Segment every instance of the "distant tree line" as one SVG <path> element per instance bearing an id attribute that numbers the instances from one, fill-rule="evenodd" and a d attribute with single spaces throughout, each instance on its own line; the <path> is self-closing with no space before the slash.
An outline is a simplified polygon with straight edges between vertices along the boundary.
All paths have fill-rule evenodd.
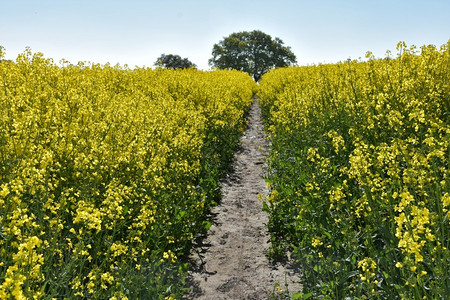
<path id="1" fill-rule="evenodd" d="M 278 38 L 273 38 L 269 35 L 259 30 L 255 30 L 250 32 L 245 31 L 243 32 L 233 33 L 218 43 L 213 45 L 212 57 L 209 61 L 209 65 L 214 68 L 221 69 L 234 69 L 243 71 L 248 73 L 253 77 L 255 81 L 259 81 L 263 75 L 271 69 L 292 65 L 296 63 L 296 57 L 290 47 L 284 46 L 284 42 Z M 155 63 L 155 66 L 171 69 L 183 69 L 197 66 L 186 58 L 182 58 L 178 55 L 169 54 L 169 55 L 162 54 Z"/>

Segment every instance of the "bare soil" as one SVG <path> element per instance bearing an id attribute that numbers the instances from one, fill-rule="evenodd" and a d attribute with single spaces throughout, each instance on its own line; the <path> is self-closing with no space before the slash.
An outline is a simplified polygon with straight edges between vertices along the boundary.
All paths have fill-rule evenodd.
<path id="1" fill-rule="evenodd" d="M 269 260 L 266 255 L 269 249 L 269 234 L 265 225 L 268 220 L 267 214 L 262 211 L 262 204 L 258 199 L 258 194 L 263 194 L 264 199 L 268 192 L 264 179 L 265 159 L 269 146 L 264 134 L 259 104 L 255 98 L 249 114 L 247 130 L 241 140 L 240 146 L 235 154 L 233 166 L 234 170 L 221 185 L 223 198 L 220 204 L 212 209 L 210 219 L 212 225 L 207 236 L 191 253 L 192 268 L 189 272 L 192 291 L 185 299 L 205 299 L 209 300 L 232 299 L 274 299 L 283 295 L 276 287 L 277 283 L 286 294 L 286 284 L 291 294 L 302 289 L 298 281 L 299 275 L 293 276 L 293 272 L 298 272 L 292 263 L 274 263 Z"/>

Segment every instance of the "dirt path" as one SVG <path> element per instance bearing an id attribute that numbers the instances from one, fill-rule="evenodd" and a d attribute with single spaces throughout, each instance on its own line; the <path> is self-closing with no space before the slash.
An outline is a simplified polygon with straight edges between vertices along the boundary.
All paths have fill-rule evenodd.
<path id="1" fill-rule="evenodd" d="M 259 193 L 266 195 L 268 191 L 263 176 L 263 168 L 268 146 L 263 130 L 260 113 L 260 108 L 256 100 L 252 106 L 249 116 L 249 126 L 241 140 L 241 145 L 235 155 L 234 162 L 234 171 L 221 186 L 224 196 L 220 205 L 212 209 L 211 216 L 212 225 L 204 242 L 192 252 L 193 269 L 190 271 L 193 291 L 186 299 L 205 299 L 209 300 L 230 299 L 268 299 L 277 294 L 275 284 L 279 283 L 282 290 L 285 291 L 285 283 L 289 283 L 289 291 L 294 292 L 299 291 L 300 285 L 295 277 L 291 278 L 292 269 L 270 263 L 266 255 L 269 248 L 269 235 L 265 226 L 268 219 L 267 214 L 262 211 L 262 205 L 258 198 Z"/>

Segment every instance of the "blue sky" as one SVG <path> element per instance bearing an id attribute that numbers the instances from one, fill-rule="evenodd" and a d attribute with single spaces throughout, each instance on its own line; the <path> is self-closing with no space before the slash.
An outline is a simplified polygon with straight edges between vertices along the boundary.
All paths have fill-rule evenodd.
<path id="1" fill-rule="evenodd" d="M 97 63 L 126 64 L 130 66 L 152 66 L 161 53 L 176 54 L 189 59 L 203 69 L 208 69 L 208 60 L 211 56 L 212 46 L 233 32 L 261 30 L 273 37 L 279 37 L 292 49 L 300 65 L 335 62 L 352 58 L 364 57 L 366 51 L 371 51 L 378 57 L 384 57 L 386 50 L 394 50 L 398 41 L 404 41 L 409 45 L 433 44 L 439 46 L 450 40 L 450 0 L 415 0 L 381 1 L 356 0 L 342 1 L 320 0 L 312 1 L 296 0 L 208 0 L 122 0 L 0 0 L 0 45 L 6 48 L 7 59 L 14 59 L 28 46 L 35 52 L 43 52 L 46 57 L 52 57 L 57 63 L 62 57 L 73 63 L 88 61 Z"/>

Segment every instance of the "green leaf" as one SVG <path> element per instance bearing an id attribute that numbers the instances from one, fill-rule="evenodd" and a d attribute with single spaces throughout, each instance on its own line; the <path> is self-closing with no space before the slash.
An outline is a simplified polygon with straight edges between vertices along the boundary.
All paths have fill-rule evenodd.
<path id="1" fill-rule="evenodd" d="M 268 206 L 267 202 L 263 201 L 262 203 L 263 207 L 263 211 L 268 212 L 270 212 L 269 206 Z"/>
<path id="2" fill-rule="evenodd" d="M 211 222 L 207 221 L 203 221 L 202 223 L 203 227 L 207 230 L 209 230 L 212 225 Z"/>
<path id="3" fill-rule="evenodd" d="M 294 300 L 301 300 L 299 299 L 303 300 L 308 299 L 312 296 L 312 293 L 309 293 L 305 294 L 301 292 L 298 292 L 294 294 L 293 293 L 292 298 Z"/>

